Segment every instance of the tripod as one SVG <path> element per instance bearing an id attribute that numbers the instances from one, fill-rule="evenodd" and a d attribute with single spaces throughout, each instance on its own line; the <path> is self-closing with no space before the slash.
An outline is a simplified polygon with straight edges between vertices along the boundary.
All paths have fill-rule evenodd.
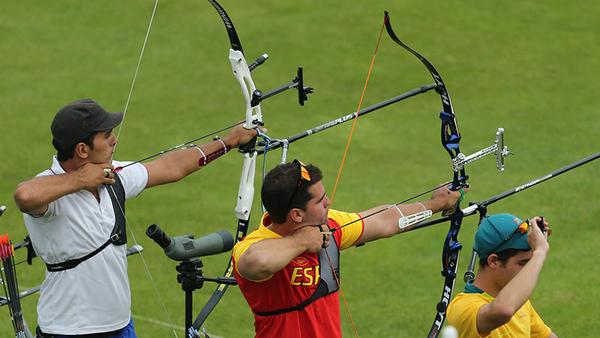
<path id="1" fill-rule="evenodd" d="M 201 269 L 203 265 L 202 261 L 198 258 L 191 258 L 183 261 L 175 267 L 178 273 L 177 280 L 181 285 L 182 289 L 185 293 L 185 324 L 186 332 L 192 327 L 193 309 L 193 290 L 201 289 L 205 281 L 218 283 L 219 284 L 236 285 L 237 283 L 233 277 L 218 277 L 214 278 L 208 277 L 204 277 Z"/>

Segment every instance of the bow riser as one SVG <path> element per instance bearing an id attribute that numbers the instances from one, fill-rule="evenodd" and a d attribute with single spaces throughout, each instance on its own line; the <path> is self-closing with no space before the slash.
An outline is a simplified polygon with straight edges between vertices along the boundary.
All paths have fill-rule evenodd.
<path id="1" fill-rule="evenodd" d="M 244 128 L 249 129 L 256 128 L 257 125 L 262 123 L 262 114 L 260 105 L 252 106 L 251 102 L 252 98 L 252 94 L 256 91 L 256 87 L 253 81 L 248 65 L 242 52 L 238 50 L 230 49 L 229 52 L 229 58 L 234 76 L 238 82 L 240 84 L 246 105 L 246 111 Z"/>
<path id="2" fill-rule="evenodd" d="M 256 163 L 257 155 L 255 150 L 253 153 L 244 153 L 243 166 L 238 192 L 238 197 L 235 212 L 238 220 L 248 221 L 250 217 L 253 202 L 254 192 L 254 184 Z M 241 239 L 238 233 L 238 240 L 242 240 Z M 244 233 L 241 237 L 242 237 L 246 234 Z"/>
<path id="3" fill-rule="evenodd" d="M 443 323 L 445 319 L 445 308 L 449 305 L 452 294 L 453 287 L 454 286 L 450 287 L 445 286 L 442 295 L 442 299 L 441 304 L 443 304 L 444 308 L 443 312 L 438 309 L 438 313 L 435 320 L 434 325 L 440 330 Z"/>
<path id="4" fill-rule="evenodd" d="M 258 124 L 262 124 L 262 114 L 260 105 L 252 106 L 251 101 L 252 95 L 256 90 L 248 65 L 242 52 L 238 50 L 229 49 L 229 58 L 234 76 L 240 85 L 246 105 L 245 121 L 244 127 L 248 129 L 256 128 Z M 254 185 L 256 162 L 256 151 L 253 145 L 249 152 L 244 153 L 243 165 L 238 192 L 237 205 L 236 203 L 235 212 L 239 220 L 243 220 L 247 222 L 249 220 L 253 202 L 254 192 Z M 237 234 L 238 240 L 245 235 L 245 231 L 241 236 Z"/>

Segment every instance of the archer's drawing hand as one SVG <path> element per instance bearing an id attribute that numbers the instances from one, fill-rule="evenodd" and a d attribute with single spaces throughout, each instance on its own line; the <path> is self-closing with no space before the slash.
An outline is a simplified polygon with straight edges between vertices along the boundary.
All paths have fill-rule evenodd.
<path id="1" fill-rule="evenodd" d="M 304 248 L 304 252 L 315 253 L 319 252 L 322 247 L 328 245 L 329 241 L 329 234 L 324 235 L 318 226 L 303 226 L 294 232 L 293 236 L 297 242 Z"/>
<path id="2" fill-rule="evenodd" d="M 91 190 L 96 189 L 102 185 L 111 185 L 115 183 L 114 173 L 112 172 L 114 169 L 113 165 L 109 163 L 85 163 L 82 167 L 78 168 L 75 172 L 81 185 L 82 189 Z"/>

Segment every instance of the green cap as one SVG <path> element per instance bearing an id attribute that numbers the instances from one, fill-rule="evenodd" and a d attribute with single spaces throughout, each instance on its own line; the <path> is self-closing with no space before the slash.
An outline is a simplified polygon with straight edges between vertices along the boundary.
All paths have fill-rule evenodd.
<path id="1" fill-rule="evenodd" d="M 518 217 L 511 214 L 496 214 L 484 217 L 475 235 L 474 248 L 480 259 L 486 259 L 491 253 L 498 253 L 508 249 L 531 250 L 527 240 L 528 232 L 522 233 L 516 230 L 523 221 Z"/>

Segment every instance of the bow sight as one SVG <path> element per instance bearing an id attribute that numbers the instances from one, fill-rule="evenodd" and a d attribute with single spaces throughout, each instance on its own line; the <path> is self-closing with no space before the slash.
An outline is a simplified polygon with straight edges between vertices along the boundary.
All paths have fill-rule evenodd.
<path id="1" fill-rule="evenodd" d="M 296 88 L 298 95 L 298 101 L 301 106 L 303 106 L 305 101 L 308 100 L 308 94 L 312 94 L 315 90 L 311 87 L 304 86 L 303 77 L 303 71 L 302 67 L 298 67 L 297 71 L 297 75 L 291 82 L 280 87 L 265 93 L 257 89 L 252 93 L 251 105 L 254 107 L 259 104 L 263 101 L 269 98 L 285 91 L 289 89 Z M 249 69 L 252 70 L 252 65 L 256 64 L 257 66 L 261 64 L 269 56 L 265 53 L 254 62 L 254 63 L 249 66 Z M 258 62 L 262 57 L 263 61 L 259 63 Z"/>
<path id="2" fill-rule="evenodd" d="M 508 156 L 512 154 L 509 150 L 507 146 L 504 145 L 504 128 L 498 128 L 496 135 L 496 139 L 493 145 L 483 149 L 468 156 L 464 155 L 463 153 L 459 153 L 452 161 L 452 166 L 454 171 L 457 172 L 463 169 L 465 165 L 469 164 L 485 156 L 490 154 L 495 153 L 496 157 L 496 166 L 499 171 L 504 171 L 504 159 Z"/>

